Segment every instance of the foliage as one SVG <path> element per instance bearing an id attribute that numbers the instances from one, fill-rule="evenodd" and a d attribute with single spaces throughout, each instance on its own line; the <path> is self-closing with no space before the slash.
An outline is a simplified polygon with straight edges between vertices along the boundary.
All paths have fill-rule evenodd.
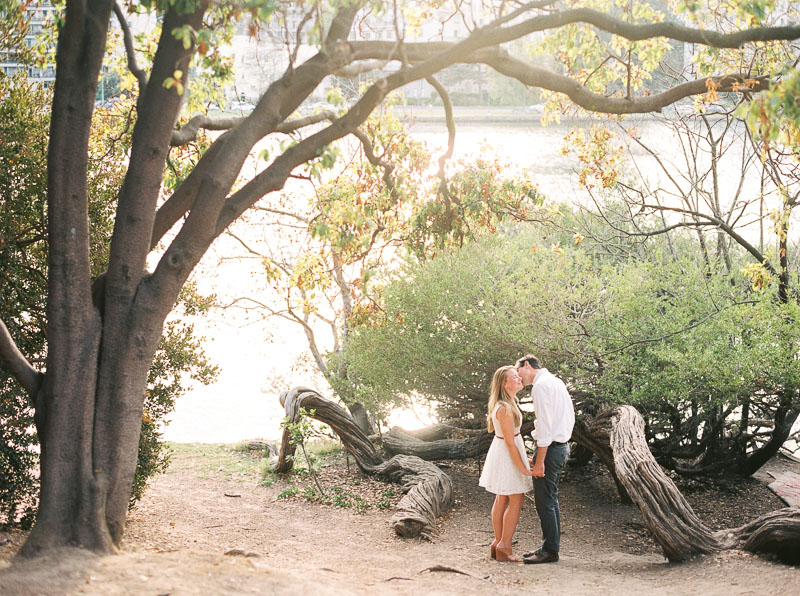
<path id="1" fill-rule="evenodd" d="M 45 354 L 44 313 L 46 296 L 45 265 L 47 257 L 46 245 L 43 241 L 45 227 L 44 198 L 46 191 L 46 180 L 43 165 L 47 151 L 47 130 L 49 119 L 46 107 L 48 96 L 44 91 L 32 86 L 19 74 L 12 80 L 0 74 L 0 185 L 3 189 L 3 202 L 0 217 L 0 315 L 20 346 L 35 361 L 41 361 Z M 38 442 L 33 426 L 33 409 L 28 397 L 4 367 L 0 371 L 0 431 L 2 438 L 0 445 L 0 524 L 18 523 L 25 528 L 32 524 L 36 509 Z"/>
<path id="2" fill-rule="evenodd" d="M 308 466 L 308 470 L 321 493 L 324 497 L 325 493 L 318 479 L 310 456 L 306 449 L 306 441 L 317 433 L 309 418 L 314 415 L 314 410 L 307 411 L 301 407 L 296 421 L 292 422 L 288 416 L 281 422 L 281 427 L 288 430 L 290 444 L 297 446 L 299 445 L 305 457 Z"/>
<path id="3" fill-rule="evenodd" d="M 331 329 L 333 349 L 323 355 L 315 335 L 307 333 L 317 364 L 338 396 L 348 404 L 363 403 L 375 419 L 383 419 L 394 403 L 374 399 L 372 391 L 349 372 L 344 354 L 350 325 L 366 324 L 380 316 L 385 272 L 393 268 L 397 258 L 428 259 L 451 246 L 457 246 L 486 231 L 493 232 L 505 221 L 526 218 L 543 199 L 534 184 L 492 153 L 487 146 L 479 155 L 448 160 L 446 188 L 432 166 L 434 159 L 430 149 L 407 133 L 390 106 L 371 116 L 363 128 L 375 159 L 368 159 L 364 146 L 342 143 L 335 149 L 345 166 L 328 165 L 329 172 L 314 189 L 309 206 L 298 205 L 297 198 L 286 195 L 266 209 L 278 214 L 265 225 L 279 224 L 279 233 L 295 251 L 272 252 L 264 259 L 265 279 L 279 295 L 285 296 L 285 309 L 272 311 L 309 329 L 321 322 Z M 304 227 L 305 239 L 298 241 L 297 223 Z M 276 234 L 268 236 L 274 243 Z"/>
<path id="4" fill-rule="evenodd" d="M 30 84 L 21 76 L 11 79 L 0 75 L 0 182 L 5 190 L 3 208 L 0 214 L 0 272 L 3 282 L 0 286 L 0 315 L 23 350 L 36 362 L 42 362 L 46 354 L 45 322 L 47 257 L 46 167 L 49 93 L 44 89 Z M 216 368 L 209 364 L 190 325 L 176 318 L 166 324 L 164 334 L 150 370 L 140 439 L 137 470 L 131 496 L 131 505 L 141 498 L 148 479 L 154 474 L 164 470 L 168 462 L 168 451 L 161 438 L 162 424 L 174 407 L 175 399 L 184 392 L 189 379 L 209 384 L 216 375 Z M 38 488 L 38 439 L 34 431 L 32 406 L 14 380 L 3 369 L 0 387 L 0 418 L 3 430 L 0 463 L 3 481 L 0 487 L 0 517 L 7 523 L 19 523 L 24 527 L 32 524 Z M 106 110 L 98 116 L 90 154 L 90 193 L 89 216 L 91 224 L 90 246 L 93 272 L 98 276 L 106 267 L 114 203 L 126 158 L 126 149 L 116 130 L 120 120 Z M 190 283 L 181 295 L 180 302 L 184 316 L 199 315 L 208 310 L 211 301 L 198 295 Z"/>
<path id="5" fill-rule="evenodd" d="M 739 274 L 709 276 L 697 245 L 688 234 L 675 234 L 681 257 L 676 260 L 663 239 L 638 250 L 633 239 L 624 255 L 612 256 L 605 247 L 588 240 L 568 242 L 576 221 L 566 212 L 549 225 L 511 227 L 499 234 L 410 269 L 386 289 L 386 315 L 382 325 L 354 328 L 347 354 L 352 368 L 383 396 L 412 395 L 437 401 L 443 413 L 482 419 L 491 372 L 527 352 L 539 354 L 543 364 L 572 384 L 579 411 L 591 415 L 603 404 L 631 403 L 640 408 L 648 421 L 648 435 L 662 454 L 685 457 L 709 432 L 710 425 L 723 425 L 716 446 L 728 457 L 744 457 L 764 442 L 750 428 L 760 416 L 768 417 L 782 395 L 796 393 L 800 383 L 800 363 L 793 357 L 800 343 L 796 305 L 776 302 L 774 288 L 754 293 L 748 279 Z M 750 413 L 741 413 L 745 403 Z"/>
<path id="6" fill-rule="evenodd" d="M 440 401 L 446 416 L 449 410 L 482 420 L 484 416 L 489 377 L 499 365 L 535 348 L 547 362 L 561 361 L 554 355 L 560 351 L 553 334 L 557 325 L 562 328 L 569 323 L 560 316 L 559 308 L 567 301 L 567 293 L 575 284 L 570 256 L 562 248 L 569 236 L 551 228 L 536 237 L 532 231 L 523 236 L 520 228 L 506 226 L 494 236 L 449 252 L 421 265 L 410 264 L 387 288 L 385 294 L 385 315 L 378 325 L 357 327 L 353 330 L 347 356 L 354 371 L 370 385 L 378 399 L 400 400 L 416 394 Z M 546 296 L 547 300 L 530 310 L 530 303 Z"/>
<path id="7" fill-rule="evenodd" d="M 391 498 L 395 493 L 390 488 L 383 492 L 379 500 L 372 503 L 357 492 L 350 491 L 340 486 L 333 486 L 327 494 L 318 492 L 313 486 L 307 485 L 301 489 L 294 487 L 287 488 L 279 494 L 278 499 L 287 499 L 299 497 L 309 502 L 320 503 L 338 508 L 350 508 L 360 515 L 365 514 L 370 508 L 374 507 L 380 511 L 392 508 Z"/>

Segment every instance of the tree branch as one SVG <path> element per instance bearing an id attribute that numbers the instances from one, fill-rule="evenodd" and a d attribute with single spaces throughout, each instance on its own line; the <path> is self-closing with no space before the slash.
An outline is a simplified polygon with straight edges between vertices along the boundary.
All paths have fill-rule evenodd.
<path id="1" fill-rule="evenodd" d="M 359 75 L 376 70 L 381 70 L 388 64 L 389 60 L 368 60 L 357 64 L 344 67 L 336 71 L 333 75 L 343 78 L 351 79 L 355 78 Z"/>
<path id="2" fill-rule="evenodd" d="M 496 50 L 492 56 L 487 50 L 468 57 L 464 62 L 480 62 L 486 64 L 502 74 L 514 78 L 527 85 L 565 94 L 577 105 L 590 111 L 617 114 L 625 114 L 657 112 L 683 98 L 706 93 L 710 85 L 716 86 L 719 92 L 740 91 L 745 88 L 752 92 L 767 90 L 771 82 L 765 76 L 753 79 L 741 74 L 734 74 L 691 81 L 677 85 L 661 93 L 634 98 L 622 97 L 608 97 L 594 92 L 571 77 L 533 66 L 510 56 L 503 50 Z"/>
<path id="3" fill-rule="evenodd" d="M 174 202 L 175 210 L 162 220 L 162 229 L 167 229 L 187 212 L 187 220 L 162 257 L 148 281 L 148 287 L 157 289 L 155 299 L 162 310 L 171 305 L 189 274 L 210 244 L 227 225 L 220 228 L 218 224 L 228 196 L 241 168 L 255 143 L 271 132 L 300 105 L 327 75 L 347 63 L 350 56 L 349 47 L 343 40 L 349 30 L 358 7 L 357 3 L 342 8 L 333 19 L 326 42 L 326 51 L 318 53 L 298 68 L 290 65 L 281 77 L 273 82 L 264 93 L 252 113 L 236 128 L 226 133 L 225 150 L 216 155 L 205 174 L 195 180 L 196 187 L 189 189 L 180 200 Z M 283 181 L 292 173 L 288 170 Z"/>
<path id="4" fill-rule="evenodd" d="M 770 262 L 758 249 L 753 246 L 732 228 L 723 221 L 716 217 L 696 211 L 674 207 L 669 207 L 661 205 L 656 205 L 642 204 L 643 208 L 687 214 L 700 219 L 704 219 L 711 222 L 724 231 L 743 248 L 748 252 L 772 274 L 777 275 L 775 268 Z"/>
<path id="5" fill-rule="evenodd" d="M 185 145 L 195 140 L 200 129 L 212 130 L 219 131 L 232 129 L 245 120 L 246 117 L 241 116 L 212 117 L 202 114 L 194 116 L 179 130 L 173 132 L 170 142 L 170 146 L 175 147 Z"/>
<path id="6" fill-rule="evenodd" d="M 514 78 L 527 85 L 565 94 L 576 104 L 590 111 L 619 114 L 658 112 L 663 108 L 685 97 L 706 93 L 710 85 L 717 87 L 718 92 L 747 91 L 756 92 L 768 89 L 771 82 L 767 77 L 749 77 L 743 74 L 731 74 L 686 82 L 675 86 L 661 93 L 634 98 L 610 97 L 595 93 L 575 79 L 530 64 L 510 56 L 506 50 L 497 44 L 498 40 L 496 35 L 483 34 L 483 40 L 477 33 L 485 30 L 478 30 L 466 40 L 455 44 L 447 42 L 433 42 L 406 45 L 406 52 L 412 64 L 436 58 L 455 48 L 460 50 L 458 58 L 449 63 L 484 63 L 502 74 Z M 354 60 L 381 59 L 397 60 L 396 48 L 393 43 L 378 41 L 363 42 L 349 42 L 354 52 Z"/>
<path id="7" fill-rule="evenodd" d="M 675 22 L 666 21 L 654 23 L 630 23 L 591 9 L 573 9 L 535 17 L 523 22 L 502 29 L 503 36 L 500 42 L 510 41 L 532 33 L 578 23 L 584 23 L 632 41 L 639 41 L 659 37 L 664 37 L 678 41 L 709 46 L 717 48 L 739 48 L 748 42 L 789 41 L 800 38 L 800 26 L 770 27 L 758 27 L 730 33 L 722 33 L 715 31 L 691 28 Z"/>
<path id="8" fill-rule="evenodd" d="M 452 155 L 454 150 L 455 136 L 456 130 L 452 103 L 449 94 L 442 84 L 431 75 L 426 77 L 426 81 L 433 87 L 442 100 L 443 105 L 445 112 L 446 123 L 448 131 L 448 146 L 446 152 L 439 157 L 439 169 L 437 175 L 440 178 L 439 191 L 449 205 L 451 197 L 447 185 L 447 181 L 445 173 L 445 165 L 447 161 Z"/>
<path id="9" fill-rule="evenodd" d="M 117 1 L 113 5 L 113 9 L 123 33 L 123 37 L 127 58 L 127 64 L 128 68 L 138 81 L 139 89 L 139 96 L 140 100 L 144 96 L 147 85 L 147 77 L 145 72 L 138 66 L 135 53 L 132 34 L 124 14 Z"/>
<path id="10" fill-rule="evenodd" d="M 210 170 L 216 158 L 222 150 L 227 140 L 227 132 L 219 137 L 204 153 L 197 164 L 168 199 L 163 203 L 156 213 L 151 240 L 151 250 L 156 246 L 166 232 L 189 210 L 195 201 L 203 180 Z"/>
<path id="11" fill-rule="evenodd" d="M 36 395 L 43 378 L 42 374 L 34 369 L 25 357 L 19 350 L 14 341 L 4 322 L 0 319 L 0 360 L 16 379 L 28 394 L 32 401 L 35 400 Z"/>

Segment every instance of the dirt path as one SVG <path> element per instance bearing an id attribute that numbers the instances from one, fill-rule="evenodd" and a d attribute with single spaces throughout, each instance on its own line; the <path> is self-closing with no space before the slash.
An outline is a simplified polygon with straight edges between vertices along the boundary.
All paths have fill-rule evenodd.
<path id="1" fill-rule="evenodd" d="M 560 563 L 540 566 L 494 562 L 488 558 L 490 496 L 477 486 L 477 462 L 455 462 L 449 471 L 455 482 L 458 504 L 441 520 L 439 537 L 434 543 L 396 538 L 388 525 L 392 512 L 373 508 L 360 515 L 351 509 L 277 498 L 287 483 L 259 486 L 254 472 L 237 473 L 201 451 L 175 454 L 170 472 L 155 479 L 139 507 L 130 515 L 123 554 L 106 558 L 75 552 L 43 562 L 9 565 L 7 559 L 24 537 L 19 534 L 0 534 L 0 595 L 197 595 L 284 594 L 383 594 L 492 595 L 496 594 L 623 595 L 800 595 L 800 570 L 743 553 L 731 552 L 697 559 L 681 565 L 668 564 L 648 537 L 635 506 L 620 505 L 608 476 L 596 466 L 581 472 L 569 471 L 562 482 L 561 500 L 564 531 Z M 783 504 L 755 479 L 737 487 L 690 486 L 687 497 L 710 527 L 732 527 Z M 326 471 L 326 485 L 338 482 L 349 490 L 365 489 L 370 482 L 354 469 L 348 472 L 341 460 Z M 538 545 L 538 519 L 531 504 L 527 504 L 519 527 L 517 553 Z M 440 566 L 464 572 L 430 570 Z"/>

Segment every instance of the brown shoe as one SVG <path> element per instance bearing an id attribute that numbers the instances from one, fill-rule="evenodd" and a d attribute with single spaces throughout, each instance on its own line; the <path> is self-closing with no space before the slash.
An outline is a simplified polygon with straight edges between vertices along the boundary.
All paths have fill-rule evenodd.
<path id="1" fill-rule="evenodd" d="M 520 562 L 523 560 L 518 557 L 512 554 L 512 547 L 502 548 L 498 546 L 496 548 L 496 560 L 499 562 Z"/>
<path id="2" fill-rule="evenodd" d="M 539 551 L 538 553 L 534 553 L 532 556 L 523 558 L 524 563 L 529 564 L 536 564 L 543 563 L 556 562 L 560 559 L 558 553 L 551 553 L 544 551 Z"/>

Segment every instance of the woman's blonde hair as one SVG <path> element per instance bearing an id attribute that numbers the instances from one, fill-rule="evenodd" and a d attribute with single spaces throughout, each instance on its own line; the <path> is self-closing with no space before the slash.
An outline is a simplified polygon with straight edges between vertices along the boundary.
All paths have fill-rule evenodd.
<path id="1" fill-rule="evenodd" d="M 510 409 L 514 418 L 514 424 L 515 426 L 521 422 L 522 415 L 515 395 L 511 395 L 505 390 L 504 386 L 510 371 L 514 369 L 513 365 L 501 366 L 496 370 L 493 376 L 489 396 L 488 405 L 487 424 L 488 432 L 494 432 L 494 426 L 492 418 L 492 413 L 499 402 Z"/>

